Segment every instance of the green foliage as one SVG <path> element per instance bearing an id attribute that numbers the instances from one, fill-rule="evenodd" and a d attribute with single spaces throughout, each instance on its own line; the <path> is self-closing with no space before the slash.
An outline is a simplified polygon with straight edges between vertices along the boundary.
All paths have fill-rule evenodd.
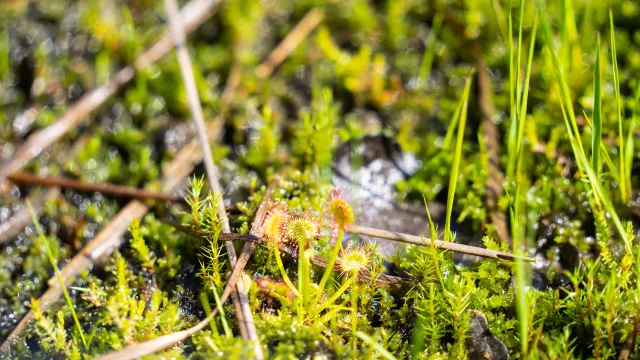
<path id="1" fill-rule="evenodd" d="M 58 352 L 70 357 L 79 350 L 74 342 L 67 339 L 67 334 L 65 330 L 63 313 L 59 310 L 56 314 L 56 322 L 54 323 L 50 318 L 43 314 L 43 312 L 38 301 L 32 298 L 30 306 L 33 313 L 37 328 L 36 332 L 41 339 L 42 344 L 45 350 Z"/>
<path id="2" fill-rule="evenodd" d="M 134 219 L 131 223 L 129 230 L 132 237 L 130 241 L 131 247 L 136 251 L 135 255 L 140 262 L 142 267 L 153 271 L 156 260 L 156 256 L 152 252 L 146 244 L 141 232 L 140 226 L 140 222 L 138 219 Z"/>
<path id="3" fill-rule="evenodd" d="M 338 112 L 338 108 L 333 102 L 333 92 L 328 88 L 322 88 L 318 87 L 314 88 L 311 113 L 306 113 L 302 115 L 302 120 L 296 131 L 296 139 L 293 145 L 294 153 L 301 157 L 302 161 L 306 166 L 318 171 L 323 179 L 328 179 L 331 171 L 331 165 L 335 143 L 335 127 L 337 122 Z"/>
<path id="4" fill-rule="evenodd" d="M 264 171 L 267 166 L 279 164 L 274 160 L 281 137 L 278 131 L 278 122 L 274 115 L 273 110 L 267 105 L 263 107 L 262 114 L 263 123 L 261 124 L 255 137 L 255 141 L 250 148 L 245 159 L 247 165 L 253 168 L 259 169 Z"/>
<path id="5" fill-rule="evenodd" d="M 640 38 L 636 27 L 640 6 L 633 1 L 223 1 L 210 21 L 200 25 L 187 40 L 206 118 L 225 117 L 222 141 L 213 140 L 227 200 L 237 203 L 228 209 L 233 232 L 248 233 L 271 176 L 283 165 L 289 166 L 268 206 L 283 206 L 290 222 L 297 215 L 322 230 L 315 235 L 293 230 L 282 248 L 259 242 L 242 276 L 264 353 L 270 358 L 466 358 L 473 352 L 475 339 L 470 329 L 485 316 L 491 334 L 516 359 L 609 358 L 638 357 L 640 251 L 636 231 L 636 113 L 640 97 Z M 92 358 L 195 325 L 215 308 L 221 313 L 194 337 L 154 357 L 251 359 L 253 348 L 241 338 L 231 302 L 222 303 L 220 297 L 231 269 L 220 236 L 217 204 L 221 194 L 210 194 L 203 177 L 191 178 L 186 190 L 186 204 L 156 204 L 144 219 L 130 223 L 131 240 L 110 258 L 106 268 L 99 261 L 68 290 L 64 285 L 65 301 L 45 307 L 35 299 L 30 303 L 36 322 L 12 345 L 11 355 L 19 358 Z M 90 0 L 76 4 L 66 0 L 28 2 L 14 0 L 0 6 L 0 159 L 9 160 L 29 135 L 55 122 L 80 96 L 105 83 L 167 31 L 163 5 L 148 0 L 118 1 Z M 490 140 L 478 128 L 482 89 L 465 82 L 477 62 L 490 71 L 494 115 L 489 120 L 498 128 L 500 163 L 504 165 L 506 195 L 499 199 L 499 210 L 509 213 L 513 252 L 535 256 L 538 262 L 533 266 L 492 260 L 474 261 L 441 251 L 427 241 L 424 246 L 410 246 L 391 259 L 372 247 L 360 248 L 329 219 L 327 187 L 339 142 L 351 141 L 353 191 L 358 192 L 358 176 L 379 164 L 356 161 L 365 138 L 380 135 L 422 164 L 396 182 L 398 207 L 383 215 L 395 218 L 395 212 L 423 200 L 446 203 L 446 213 L 428 214 L 430 239 L 455 239 L 451 231 L 457 221 L 456 241 L 482 239 L 485 248 L 508 251 L 508 244 L 496 244 L 486 207 Z M 137 72 L 132 82 L 24 169 L 41 175 L 59 174 L 87 182 L 106 182 L 157 189 L 164 164 L 195 136 L 187 121 L 187 96 L 172 54 Z M 3 319 L 17 319 L 28 310 L 29 298 L 41 296 L 47 286 L 61 286 L 60 272 L 51 264 L 65 264 L 112 219 L 125 202 L 66 189 L 48 201 L 40 218 L 47 236 L 36 236 L 31 226 L 9 240 L 0 240 L 0 313 Z M 326 15 L 267 79 L 257 79 L 255 68 L 313 7 Z M 407 288 L 390 290 L 356 279 L 354 270 L 363 264 L 375 279 L 384 272 L 407 279 Z M 20 208 L 14 202 L 35 187 L 12 187 L 0 199 L 0 220 L 10 219 Z M 210 236 L 188 236 L 159 220 L 168 216 Z M 329 271 L 313 264 L 320 255 L 344 271 Z M 221 105 L 223 88 L 234 89 L 231 101 Z M 368 220 L 368 203 L 354 218 Z M 32 121 L 20 116 L 27 109 L 37 111 Z M 11 326 L 0 327 L 0 337 L 7 336 Z M 233 67 L 237 82 L 225 80 Z M 347 256 L 361 257 L 346 267 Z M 62 155 L 78 150 L 70 160 Z"/>

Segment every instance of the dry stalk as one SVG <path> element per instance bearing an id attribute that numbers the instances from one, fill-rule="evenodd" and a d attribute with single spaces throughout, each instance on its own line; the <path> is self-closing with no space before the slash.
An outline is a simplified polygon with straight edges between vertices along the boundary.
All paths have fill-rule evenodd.
<path id="1" fill-rule="evenodd" d="M 7 178 L 12 182 L 18 184 L 33 184 L 63 188 L 67 188 L 85 192 L 97 192 L 116 197 L 144 200 L 154 200 L 167 201 L 175 203 L 184 203 L 184 199 L 178 196 L 167 193 L 162 193 L 138 188 L 107 183 L 87 183 L 72 178 L 56 176 L 42 177 L 30 173 L 22 172 L 16 172 Z"/>
<path id="2" fill-rule="evenodd" d="M 231 233 L 228 217 L 224 205 L 223 190 L 220 184 L 218 170 L 214 162 L 208 138 L 197 87 L 195 81 L 192 64 L 185 42 L 185 35 L 178 12 L 178 5 L 176 0 L 164 0 L 169 22 L 171 34 L 174 40 L 175 48 L 191 112 L 199 137 L 205 167 L 210 186 L 215 193 L 220 195 L 218 203 L 218 212 L 222 225 L 223 233 Z M 242 282 L 237 282 L 235 286 L 237 295 L 232 297 L 233 303 L 236 310 L 240 331 L 243 339 L 252 341 L 254 345 L 254 353 L 257 359 L 262 359 L 263 356 L 253 318 L 252 312 L 248 302 L 247 293 Z M 225 242 L 230 265 L 235 266 L 237 257 L 234 246 L 230 240 Z"/>
<path id="3" fill-rule="evenodd" d="M 424 237 L 378 229 L 352 224 L 345 229 L 351 232 L 374 237 L 381 238 L 424 246 L 431 246 L 432 244 L 437 248 L 478 256 L 500 260 L 513 261 L 517 259 L 521 259 L 528 262 L 535 262 L 535 259 L 504 252 L 496 251 L 483 248 L 438 240 L 434 240 Z"/>

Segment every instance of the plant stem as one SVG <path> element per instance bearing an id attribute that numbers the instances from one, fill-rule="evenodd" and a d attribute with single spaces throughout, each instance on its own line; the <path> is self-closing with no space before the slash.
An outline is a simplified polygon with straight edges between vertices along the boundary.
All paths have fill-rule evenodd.
<path id="1" fill-rule="evenodd" d="M 357 344 L 355 335 L 357 331 L 358 313 L 358 309 L 357 286 L 357 282 L 353 287 L 351 291 L 351 306 L 352 304 L 351 312 L 352 334 L 352 340 L 351 338 L 352 343 L 353 351 L 357 351 Z"/>
<path id="2" fill-rule="evenodd" d="M 280 252 L 277 245 L 273 246 L 277 265 L 279 269 L 284 281 L 290 288 L 294 293 L 299 298 L 300 294 L 295 286 L 290 280 L 284 268 L 280 254 Z"/>
<path id="3" fill-rule="evenodd" d="M 309 284 L 310 280 L 309 267 L 310 269 L 309 260 L 309 254 L 306 248 L 306 240 L 300 241 L 299 250 L 299 260 L 298 281 L 299 291 L 301 295 L 301 304 L 303 308 L 307 308 L 309 301 Z"/>
<path id="4" fill-rule="evenodd" d="M 333 295 L 321 306 L 316 310 L 311 313 L 312 318 L 318 314 L 336 301 L 349 287 L 357 278 L 357 273 L 351 275 Z"/>
<path id="5" fill-rule="evenodd" d="M 222 195 L 223 191 L 220 182 L 218 169 L 214 162 L 204 119 L 203 113 L 190 56 L 185 44 L 185 34 L 181 19 L 177 15 L 179 11 L 177 0 L 165 0 L 164 2 L 168 19 L 171 35 L 174 41 L 176 54 L 188 101 L 190 112 L 197 131 L 206 172 L 210 187 L 214 193 L 220 195 L 218 203 L 218 216 L 222 224 L 222 231 L 229 234 L 231 230 Z M 254 342 L 254 354 L 257 359 L 264 359 L 253 319 L 253 315 L 248 303 L 247 294 L 242 281 L 238 281 L 236 285 L 236 295 L 232 295 L 232 301 L 237 312 L 238 324 L 242 338 Z M 225 242 L 230 265 L 235 268 L 237 257 L 233 243 Z"/>
<path id="6" fill-rule="evenodd" d="M 344 228 L 341 227 L 339 230 L 338 236 L 334 246 L 334 248 L 322 278 L 318 286 L 317 295 L 313 301 L 311 307 L 315 307 L 322 297 L 323 290 L 333 271 L 335 263 L 339 254 L 339 252 L 342 248 L 342 242 L 344 234 Z"/>
<path id="7" fill-rule="evenodd" d="M 227 338 L 232 338 L 233 336 L 228 325 L 220 298 L 216 290 L 212 289 L 217 308 L 220 315 L 221 320 L 224 331 Z"/>

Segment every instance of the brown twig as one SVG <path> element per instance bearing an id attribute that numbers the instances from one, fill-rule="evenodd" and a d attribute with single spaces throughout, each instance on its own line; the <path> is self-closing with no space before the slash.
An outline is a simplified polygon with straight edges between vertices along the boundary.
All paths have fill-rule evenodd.
<path id="1" fill-rule="evenodd" d="M 122 69 L 111 79 L 105 84 L 84 95 L 75 103 L 53 124 L 32 134 L 10 159 L 0 164 L 0 180 L 20 169 L 29 161 L 37 156 L 46 148 L 58 140 L 69 131 L 88 118 L 89 114 L 101 106 L 123 86 L 134 78 L 135 70 L 142 70 L 162 57 L 171 49 L 173 42 L 172 37 L 166 34 L 157 41 L 152 47 L 148 49 L 137 58 L 134 66 L 128 66 Z M 187 4 L 180 14 L 185 32 L 190 33 L 207 19 L 220 0 L 194 0 Z"/>
<path id="2" fill-rule="evenodd" d="M 0 225 L 0 244 L 4 243 L 18 234 L 27 226 L 32 223 L 32 218 L 28 208 L 24 205 L 18 212 L 14 213 L 11 218 Z M 52 187 L 43 192 L 31 195 L 29 199 L 37 216 L 40 216 L 47 201 L 56 197 L 60 194 L 60 189 L 56 187 Z M 58 162 L 63 163 L 72 159 L 81 151 L 86 143 L 89 139 L 89 133 L 84 133 L 79 139 L 74 142 L 69 152 L 65 155 L 59 157 Z M 6 181 L 7 185 L 12 182 Z"/>
<path id="3" fill-rule="evenodd" d="M 239 257 L 233 269 L 226 286 L 221 296 L 221 303 L 225 302 L 233 288 L 240 278 L 245 267 L 256 246 L 256 242 L 252 241 L 244 244 Z M 266 216 L 267 210 L 267 206 L 272 195 L 275 191 L 279 183 L 279 178 L 275 178 L 269 185 L 265 191 L 263 198 L 259 206 L 250 231 L 250 235 L 257 239 L 262 238 L 263 234 L 262 229 L 262 225 Z"/>
<path id="4" fill-rule="evenodd" d="M 41 177 L 30 173 L 22 172 L 17 172 L 7 178 L 15 184 L 34 184 L 64 188 L 68 188 L 85 192 L 98 192 L 117 197 L 145 200 L 154 200 L 167 201 L 175 203 L 184 203 L 184 199 L 178 196 L 172 194 L 162 193 L 152 191 L 138 188 L 107 183 L 97 184 L 99 183 L 86 183 L 72 178 L 56 176 L 46 177 Z"/>
<path id="5" fill-rule="evenodd" d="M 357 225 L 352 225 L 347 226 L 346 230 L 354 233 L 408 243 L 426 246 L 431 246 L 432 243 L 437 248 L 473 255 L 500 260 L 513 261 L 517 259 L 521 259 L 528 262 L 535 262 L 535 259 L 508 253 L 491 250 L 483 248 L 438 240 L 432 240 L 425 237 L 418 236 L 400 233 Z"/>
<path id="6" fill-rule="evenodd" d="M 174 220 L 167 218 L 161 218 L 160 221 L 166 224 L 187 235 L 198 238 L 206 237 L 210 237 L 214 236 L 214 233 L 197 230 L 184 226 L 180 223 Z M 218 234 L 218 241 L 234 241 L 257 242 L 263 242 L 265 239 L 249 234 L 227 233 L 222 233 Z M 236 264 L 236 268 L 238 267 Z"/>
<path id="7" fill-rule="evenodd" d="M 169 20 L 170 31 L 175 43 L 175 48 L 191 112 L 199 137 L 205 167 L 209 183 L 214 192 L 220 195 L 218 203 L 218 214 L 222 223 L 223 233 L 230 233 L 231 231 L 222 195 L 223 191 L 220 184 L 218 170 L 214 162 L 210 146 L 206 132 L 203 114 L 199 96 L 193 73 L 193 69 L 190 57 L 185 45 L 185 35 L 178 12 L 178 5 L 176 0 L 164 0 L 165 5 Z M 253 341 L 254 356 L 258 359 L 264 358 L 253 319 L 253 315 L 248 302 L 247 293 L 242 282 L 235 283 L 237 298 L 232 292 L 232 297 L 241 334 L 243 339 Z M 229 262 L 232 267 L 237 263 L 234 245 L 231 241 L 225 241 Z"/>
<path id="8" fill-rule="evenodd" d="M 270 53 L 265 61 L 256 67 L 256 72 L 257 76 L 264 79 L 269 77 L 277 66 L 285 60 L 289 55 L 318 25 L 324 19 L 324 13 L 319 8 L 314 8 L 307 13 L 303 18 L 287 35 L 274 50 Z"/>

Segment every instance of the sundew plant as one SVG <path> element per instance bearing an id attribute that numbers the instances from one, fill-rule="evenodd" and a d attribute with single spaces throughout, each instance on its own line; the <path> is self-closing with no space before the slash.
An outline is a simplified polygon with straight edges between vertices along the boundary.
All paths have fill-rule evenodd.
<path id="1" fill-rule="evenodd" d="M 640 146 L 640 3 L 629 0 L 346 0 L 342 1 L 172 0 L 5 0 L 0 5 L 0 359 L 494 359 L 640 359 Z"/>

